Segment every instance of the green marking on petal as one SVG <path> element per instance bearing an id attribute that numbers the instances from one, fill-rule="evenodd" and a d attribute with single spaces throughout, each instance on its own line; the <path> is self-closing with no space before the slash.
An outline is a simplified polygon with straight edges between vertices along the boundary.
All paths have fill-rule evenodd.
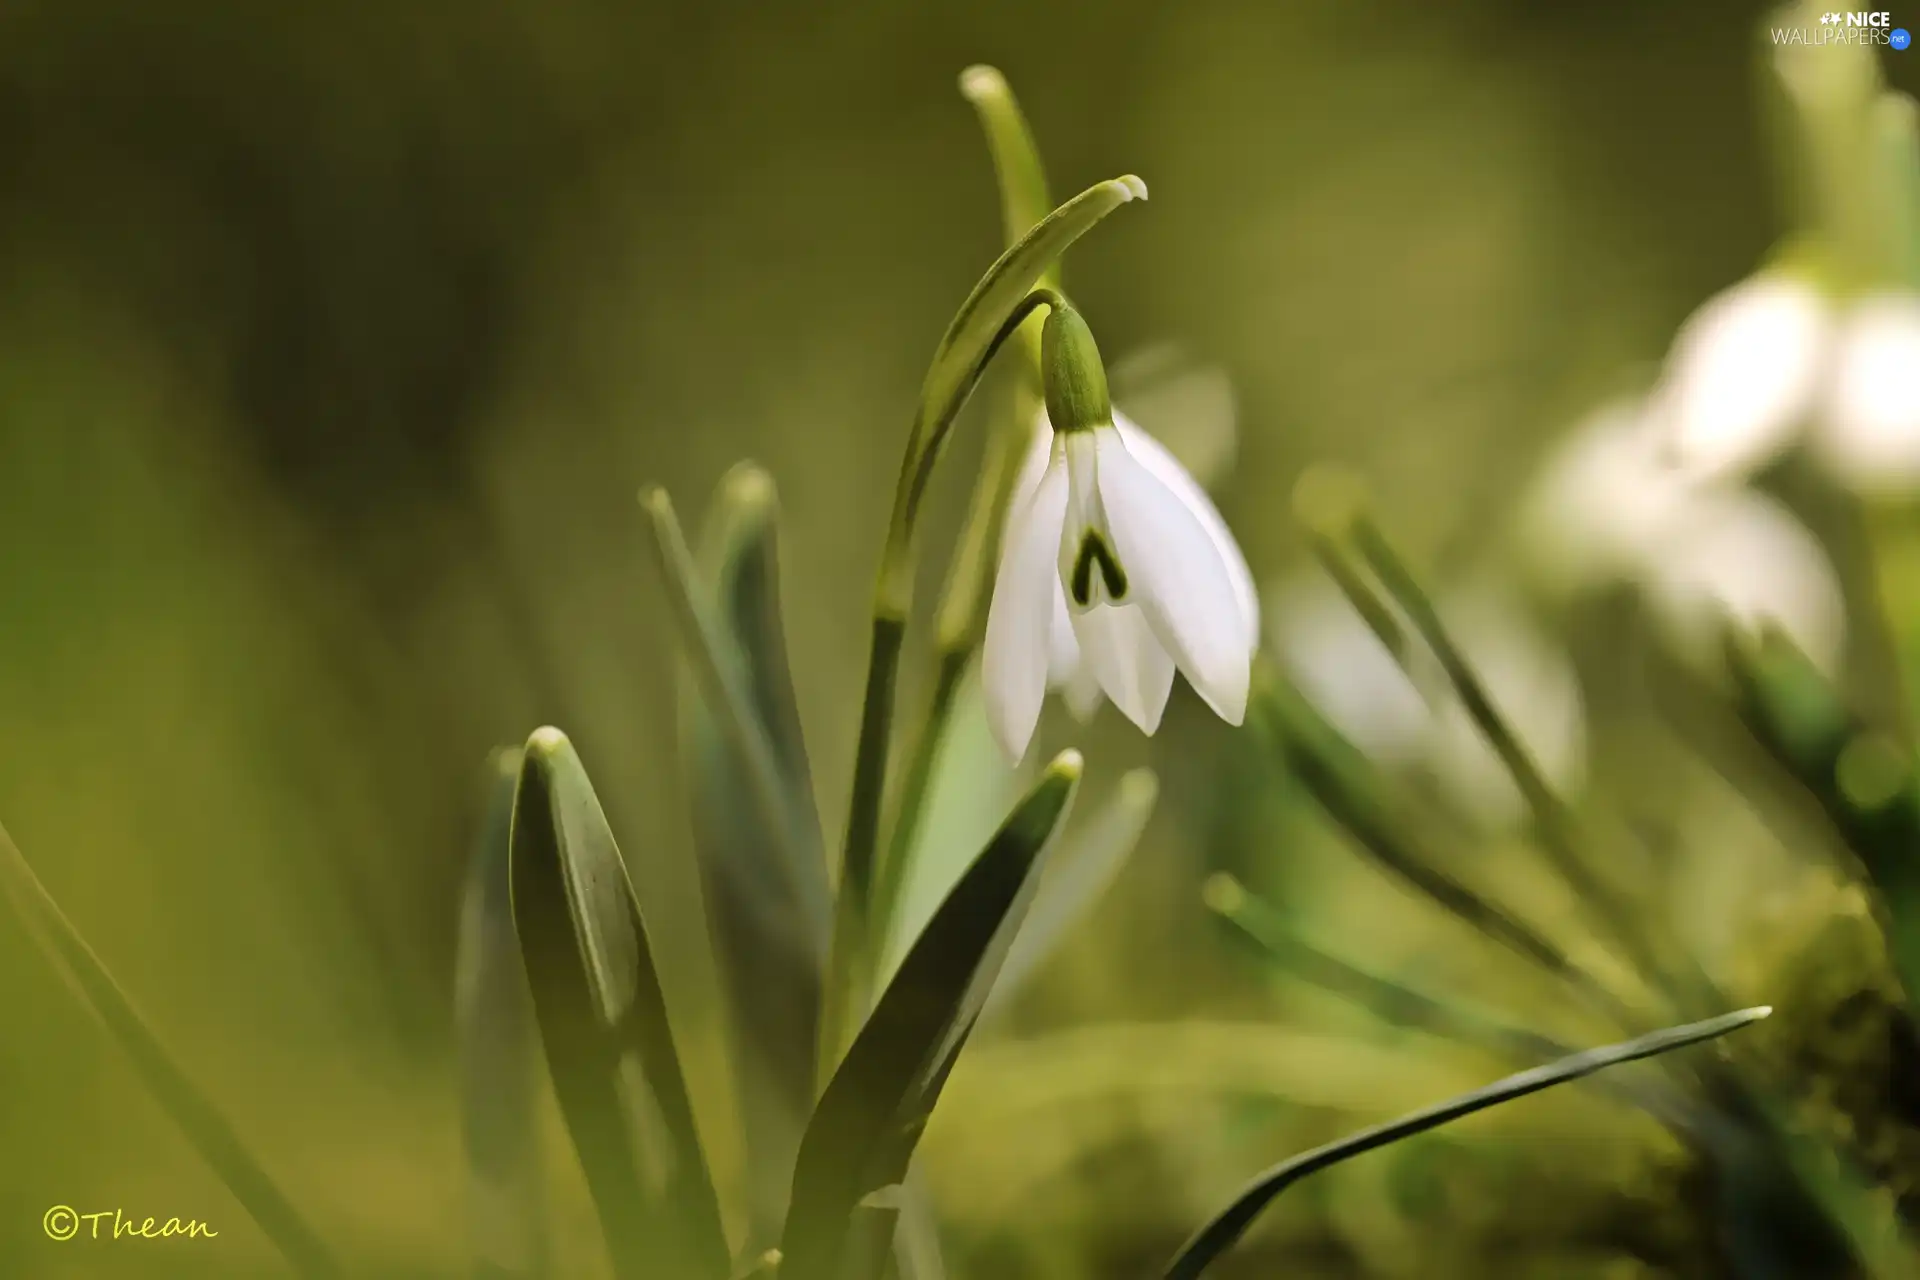
<path id="1" fill-rule="evenodd" d="M 1109 597 L 1115 604 L 1124 600 L 1128 589 L 1128 581 L 1116 555 L 1098 531 L 1089 528 L 1083 536 L 1070 577 L 1070 591 L 1074 602 L 1083 608 L 1092 605 L 1092 570 L 1097 562 Z"/>

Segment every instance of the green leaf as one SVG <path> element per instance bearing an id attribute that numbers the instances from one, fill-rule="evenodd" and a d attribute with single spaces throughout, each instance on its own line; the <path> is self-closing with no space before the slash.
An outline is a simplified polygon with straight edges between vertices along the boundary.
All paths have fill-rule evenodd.
<path id="1" fill-rule="evenodd" d="M 982 1009 L 1036 888 L 1043 854 L 1062 818 L 1082 770 L 1077 752 L 1058 756 L 953 889 L 906 956 L 828 1084 L 803 1138 L 782 1246 L 782 1280 L 839 1280 L 851 1256 L 856 1212 L 869 1198 L 901 1183 L 928 1117 Z"/>
<path id="2" fill-rule="evenodd" d="M 300 1277 L 324 1278 L 341 1275 L 328 1250 L 221 1114 L 180 1067 L 91 948 L 54 901 L 4 828 L 0 828 L 0 890 L 42 953 L 83 1006 L 98 1019 L 128 1059 L 137 1077 Z"/>
<path id="3" fill-rule="evenodd" d="M 1281 1163 L 1254 1179 L 1229 1205 L 1194 1233 L 1163 1272 L 1167 1280 L 1193 1280 L 1236 1243 L 1268 1205 L 1289 1187 L 1313 1173 L 1485 1109 L 1575 1080 L 1622 1063 L 1652 1057 L 1726 1034 L 1767 1016 L 1772 1011 L 1762 1006 L 1664 1030 L 1620 1044 L 1582 1052 L 1543 1067 L 1517 1073 L 1491 1085 L 1396 1120 L 1360 1132 Z"/>
<path id="4" fill-rule="evenodd" d="M 538 1036 L 512 916 L 509 870 L 511 821 L 522 757 L 519 749 L 501 749 L 491 759 L 485 809 L 466 883 L 457 944 L 455 1000 L 461 1074 L 462 1131 L 469 1191 L 470 1231 L 478 1274 L 489 1277 L 529 1277 L 545 1274 L 548 1254 L 539 1126 Z"/>
<path id="5" fill-rule="evenodd" d="M 940 736 L 931 758 L 918 821 L 914 823 L 911 840 L 898 864 L 901 880 L 892 895 L 897 899 L 882 920 L 887 929 L 877 982 L 884 985 L 943 899 L 994 832 L 994 815 L 1005 813 L 1021 795 L 1021 773 L 1007 759 L 992 736 L 975 663 L 963 673 L 938 724 Z"/>
<path id="6" fill-rule="evenodd" d="M 831 895 L 818 839 L 794 839 L 770 827 L 764 807 L 753 804 L 750 765 L 701 690 L 696 671 L 681 672 L 680 728 L 704 898 L 728 999 L 733 1055 L 741 1080 L 741 1116 L 749 1161 L 749 1248 L 770 1245 L 777 1239 L 800 1137 L 815 1098 L 814 1059 L 822 980 L 831 923 Z M 712 661 L 733 669 L 719 687 L 740 690 L 759 735 L 765 736 L 791 814 L 810 832 L 818 832 L 810 769 L 800 728 L 780 613 L 776 494 L 769 476 L 752 463 L 742 463 L 723 478 L 704 526 L 697 585 L 711 601 L 713 622 L 724 639 Z"/>
<path id="7" fill-rule="evenodd" d="M 1018 242 L 1054 208 L 1039 152 L 1027 120 L 1002 73 L 992 66 L 976 65 L 963 70 L 959 80 L 963 94 L 976 109 L 990 151 L 1001 196 L 1005 240 L 1010 245 Z M 1058 288 L 1059 274 L 1057 261 L 1039 279 Z"/>
<path id="8" fill-rule="evenodd" d="M 513 917 L 555 1093 L 588 1184 L 617 1274 L 638 1280 L 659 1275 L 679 1280 L 723 1280 L 728 1270 L 727 1246 L 639 906 L 600 804 L 572 746 L 558 729 L 542 728 L 527 743 L 514 804 L 510 859 Z"/>
<path id="9" fill-rule="evenodd" d="M 1148 196 L 1144 181 L 1132 174 L 1097 184 L 1062 205 L 1032 227 L 989 268 L 957 312 L 935 355 L 922 394 L 923 420 L 931 424 L 945 423 L 957 413 L 1008 323 L 1027 294 L 1073 242 L 1122 204 Z"/>
<path id="10" fill-rule="evenodd" d="M 746 800 L 756 808 L 761 822 L 787 845 L 782 859 L 794 868 L 824 864 L 819 825 L 812 815 L 810 788 L 804 802 L 782 772 L 782 755 L 767 724 L 756 711 L 751 676 L 694 563 L 669 495 L 659 487 L 648 487 L 639 498 L 649 517 L 655 551 L 684 653 L 692 665 L 703 700 L 742 767 Z M 810 873 L 795 870 L 795 885 L 804 886 Z"/>

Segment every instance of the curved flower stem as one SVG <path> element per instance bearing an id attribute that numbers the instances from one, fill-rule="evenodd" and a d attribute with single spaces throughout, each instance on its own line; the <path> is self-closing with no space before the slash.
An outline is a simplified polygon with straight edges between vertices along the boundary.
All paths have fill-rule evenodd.
<path id="1" fill-rule="evenodd" d="M 1023 296 L 968 367 L 966 375 L 932 419 L 917 419 L 904 459 L 875 595 L 868 667 L 850 803 L 838 883 L 835 920 L 823 1006 L 819 1048 L 820 1077 L 825 1080 L 869 1002 L 875 944 L 873 883 L 898 674 L 912 587 L 912 545 L 920 503 L 934 463 L 956 417 L 994 354 L 1038 307 L 1064 305 L 1053 290 L 1040 287 Z M 929 721 L 929 730 L 945 719 L 944 706 Z"/>
<path id="2" fill-rule="evenodd" d="M 979 619 L 989 596 L 1007 510 L 1022 457 L 1026 427 L 1038 413 L 1037 367 L 1024 370 L 1012 397 L 1008 415 L 992 432 L 936 613 L 933 683 L 896 797 L 886 848 L 879 864 L 874 895 L 876 935 L 884 941 L 912 869 L 911 863 L 933 774 L 957 694 L 979 644 Z M 1038 332 L 1033 316 L 1018 331 Z"/>
<path id="3" fill-rule="evenodd" d="M 1026 432 L 1041 410 L 1041 323 L 1031 314 L 1017 329 L 1020 339 L 1019 373 L 1005 407 L 1006 416 L 992 430 L 935 615 L 934 681 L 895 801 L 887 843 L 876 874 L 874 933 L 884 948 L 900 895 L 908 881 L 928 791 L 958 690 L 979 641 L 977 621 L 990 592 L 1006 512 L 1026 443 Z M 1018 244 L 1053 206 L 1039 152 L 1026 119 L 1004 76 L 992 66 L 974 65 L 960 75 L 961 92 L 975 108 L 991 155 L 1000 192 L 1007 244 Z M 1062 266 L 1057 258 L 1039 275 L 1039 286 L 1059 290 Z"/>
<path id="4" fill-rule="evenodd" d="M 957 389 L 941 419 L 930 429 L 917 422 L 903 465 L 876 593 L 867 676 L 850 806 L 837 893 L 838 898 L 823 1029 L 821 1066 L 826 1070 L 852 1027 L 842 1025 L 864 1008 L 871 976 L 873 881 L 898 672 L 912 588 L 912 547 L 919 506 L 938 454 L 958 414 L 994 354 L 1037 308 L 1065 306 L 1060 294 L 1042 286 L 1023 297 L 969 369 L 969 378 Z"/>

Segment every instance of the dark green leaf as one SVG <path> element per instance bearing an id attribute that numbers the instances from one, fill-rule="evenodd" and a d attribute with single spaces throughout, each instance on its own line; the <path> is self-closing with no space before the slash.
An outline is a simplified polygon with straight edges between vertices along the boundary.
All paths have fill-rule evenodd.
<path id="1" fill-rule="evenodd" d="M 770 827 L 764 810 L 753 803 L 750 766 L 701 691 L 695 671 L 682 670 L 680 703 L 681 738 L 706 907 L 727 993 L 749 1168 L 749 1247 L 763 1247 L 777 1240 L 800 1136 L 815 1098 L 815 1045 L 831 916 L 831 896 L 819 843 L 810 769 L 800 729 L 780 614 L 776 498 L 771 479 L 752 463 L 742 463 L 724 477 L 705 523 L 698 571 L 722 639 L 715 661 L 735 669 L 724 684 L 738 688 L 769 747 L 790 812 L 805 826 L 799 839 Z"/>
<path id="2" fill-rule="evenodd" d="M 1043 853 L 1063 816 L 1080 774 L 1080 757 L 1071 751 L 1056 759 L 957 883 L 913 945 L 828 1084 L 803 1138 L 782 1246 L 782 1280 L 839 1280 L 853 1253 L 856 1212 L 870 1197 L 902 1183 L 921 1133 L 965 1041 L 973 1029 L 1037 886 Z"/>
<path id="3" fill-rule="evenodd" d="M 1289 1187 L 1313 1173 L 1485 1109 L 1566 1083 L 1625 1062 L 1652 1057 L 1726 1034 L 1767 1016 L 1772 1010 L 1761 1007 L 1656 1032 L 1627 1042 L 1576 1054 L 1549 1065 L 1518 1073 L 1491 1085 L 1380 1126 L 1373 1127 L 1281 1163 L 1254 1179 L 1228 1206 L 1207 1223 L 1181 1248 L 1164 1273 L 1166 1280 L 1193 1280 L 1237 1242 L 1267 1206 Z"/>
<path id="4" fill-rule="evenodd" d="M 510 855 L 513 917 L 555 1092 L 589 1187 L 617 1274 L 635 1279 L 722 1280 L 728 1272 L 728 1255 L 713 1188 L 697 1133 L 641 913 L 603 811 L 572 746 L 559 730 L 544 727 L 529 738 L 514 804 Z"/>

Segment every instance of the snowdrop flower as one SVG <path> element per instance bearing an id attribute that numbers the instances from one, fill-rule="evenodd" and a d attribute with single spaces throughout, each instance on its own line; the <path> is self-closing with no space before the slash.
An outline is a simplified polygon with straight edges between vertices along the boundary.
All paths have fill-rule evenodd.
<path id="1" fill-rule="evenodd" d="M 1874 490 L 1907 489 L 1920 485 L 1920 383 L 1910 372 L 1920 364 L 1920 296 L 1899 290 L 1875 294 L 1838 308 L 1810 282 L 1782 271 L 1754 277 L 1710 299 L 1684 323 L 1675 339 L 1653 405 L 1680 463 L 1706 477 L 1748 473 L 1767 462 L 1804 433 L 1812 453 L 1855 488 Z"/>
<path id="2" fill-rule="evenodd" d="M 1177 668 L 1214 711 L 1236 726 L 1244 717 L 1258 626 L 1257 599 L 1247 565 L 1224 522 L 1198 485 L 1153 438 L 1112 413 L 1098 352 L 1083 319 L 1064 304 L 1051 307 L 1042 333 L 1045 397 L 1050 428 L 1015 485 L 981 656 L 983 684 L 993 734 L 1010 758 L 1024 757 L 1048 688 L 1064 688 L 1072 709 L 1083 718 L 1096 709 L 1103 694 L 1148 735 L 1158 728 Z"/>
<path id="3" fill-rule="evenodd" d="M 1775 624 L 1829 672 L 1840 659 L 1844 637 L 1844 602 L 1836 574 L 1815 538 L 1779 502 L 1749 489 L 1708 484 L 1674 464 L 1663 420 L 1630 401 L 1607 406 L 1585 422 L 1547 463 L 1521 516 L 1518 541 L 1537 580 L 1563 593 L 1619 581 L 1634 584 L 1651 606 L 1655 621 L 1683 654 L 1705 663 L 1717 662 L 1720 624 L 1726 618 Z"/>
<path id="4" fill-rule="evenodd" d="M 1332 582 L 1315 573 L 1277 587 L 1278 606 L 1272 611 L 1273 649 L 1304 697 L 1357 747 L 1385 765 L 1423 769 L 1470 812 L 1489 825 L 1508 825 L 1524 815 L 1526 805 L 1511 778 L 1450 687 L 1434 655 L 1415 640 L 1409 656 L 1415 673 L 1410 677 Z M 1563 651 L 1531 624 L 1517 604 L 1489 588 L 1477 587 L 1450 595 L 1439 604 L 1447 626 L 1500 712 L 1550 780 L 1563 792 L 1576 789 L 1585 774 L 1585 716 L 1578 680 Z"/>

